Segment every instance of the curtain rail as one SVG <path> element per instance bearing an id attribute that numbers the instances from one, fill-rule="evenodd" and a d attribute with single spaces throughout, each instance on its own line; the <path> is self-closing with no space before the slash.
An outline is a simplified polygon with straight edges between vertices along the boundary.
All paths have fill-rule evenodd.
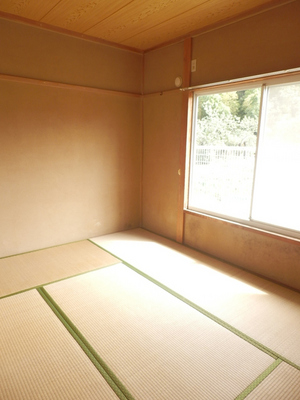
<path id="1" fill-rule="evenodd" d="M 289 69 L 270 73 L 263 74 L 247 77 L 234 79 L 212 83 L 182 88 L 180 88 L 180 91 L 191 91 L 199 89 L 210 88 L 214 88 L 221 87 L 243 83 L 253 83 L 262 81 L 267 78 L 270 79 L 292 76 L 296 75 L 300 73 L 300 67 L 298 68 Z"/>

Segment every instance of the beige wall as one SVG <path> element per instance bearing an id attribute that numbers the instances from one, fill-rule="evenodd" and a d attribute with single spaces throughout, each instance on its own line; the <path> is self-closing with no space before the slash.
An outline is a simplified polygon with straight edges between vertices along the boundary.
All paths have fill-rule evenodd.
<path id="1" fill-rule="evenodd" d="M 197 60 L 197 71 L 192 74 L 191 84 L 196 85 L 221 81 L 277 71 L 299 67 L 300 63 L 299 40 L 300 18 L 300 1 L 295 1 L 288 4 L 229 25 L 198 36 L 193 39 L 192 58 Z"/>
<path id="2" fill-rule="evenodd" d="M 179 123 L 178 113 L 183 116 L 183 108 L 180 112 L 179 101 L 174 103 L 175 96 L 163 94 L 164 102 L 158 96 L 150 99 L 146 98 L 144 109 L 145 118 L 144 123 L 145 138 L 144 147 L 144 165 L 149 165 L 145 167 L 143 185 L 144 198 L 143 205 L 143 227 L 173 239 L 176 239 L 176 221 L 183 224 L 183 243 L 222 259 L 300 290 L 300 243 L 295 243 L 269 236 L 212 218 L 186 213 L 183 221 L 178 220 L 179 213 L 175 206 L 179 191 L 179 181 L 174 178 L 177 172 L 180 153 L 178 126 L 174 129 L 174 119 Z M 300 2 L 296 1 L 286 5 L 203 34 L 192 39 L 192 59 L 197 59 L 197 71 L 191 74 L 191 85 L 196 85 L 293 68 L 300 67 L 299 39 L 300 35 Z M 145 59 L 145 86 L 147 93 L 173 89 L 171 84 L 166 86 L 167 75 L 169 83 L 174 75 L 174 60 L 178 59 L 178 67 L 183 68 L 183 51 L 182 45 L 157 50 L 147 53 Z M 154 172 L 150 175 L 150 159 L 154 166 Z M 152 73 L 150 66 L 156 63 L 156 69 Z M 150 138 L 155 143 L 149 144 Z"/>
<path id="3" fill-rule="evenodd" d="M 220 220 L 198 215 L 186 214 L 185 219 L 185 244 L 221 259 L 226 260 L 236 265 L 292 287 L 300 289 L 300 243 L 292 243 L 285 240 L 270 236 L 263 233 L 252 230 Z"/>
<path id="4" fill-rule="evenodd" d="M 0 52 L 0 73 L 51 81 L 122 91 L 133 93 L 141 93 L 142 77 L 142 54 L 132 52 L 85 40 L 23 24 L 11 22 L 0 18 L 0 35 L 1 39 Z"/>
<path id="5" fill-rule="evenodd" d="M 155 93 L 169 90 L 176 89 L 175 80 L 178 75 L 182 77 L 184 64 L 184 42 L 180 42 L 175 44 L 161 48 L 145 53 L 144 58 L 144 94 Z"/>
<path id="6" fill-rule="evenodd" d="M 103 91 L 91 92 L 0 79 L 0 193 L 0 256 L 12 254 L 79 239 L 139 226 L 141 213 L 140 200 L 141 166 L 143 175 L 142 196 L 142 227 L 175 240 L 180 224 L 184 233 L 184 243 L 245 268 L 300 289 L 299 244 L 268 236 L 208 217 L 199 217 L 187 212 L 183 221 L 180 217 L 182 206 L 178 170 L 182 165 L 182 124 L 184 120 L 184 96 L 175 88 L 174 81 L 177 76 L 183 76 L 186 66 L 184 60 L 184 42 L 147 52 L 144 57 L 140 54 L 0 19 L 0 74 L 4 74 L 124 92 L 128 94 L 109 94 Z M 298 67 L 300 63 L 299 41 L 300 33 L 300 2 L 295 1 L 288 4 L 198 36 L 192 39 L 192 58 L 197 58 L 197 71 L 192 74 L 190 83 L 194 85 Z M 130 94 L 144 91 L 144 99 Z M 141 76 L 144 61 L 144 82 Z"/>
<path id="7" fill-rule="evenodd" d="M 136 95 L 107 92 L 100 90 L 88 91 L 56 85 L 50 86 L 23 81 L 11 81 L 2 76 L 0 86 L 0 257 L 140 226 L 141 125 L 141 97 Z M 30 78 L 97 87 L 135 93 L 141 91 L 142 55 L 61 35 L 20 24 L 0 20 L 1 41 L 0 52 L 0 73 Z"/>
<path id="8" fill-rule="evenodd" d="M 176 234 L 179 188 L 179 181 L 178 168 L 179 170 L 182 102 L 182 93 L 175 87 L 175 77 L 183 75 L 184 44 L 182 42 L 155 50 L 145 54 L 144 63 L 144 96 L 143 105 L 144 115 L 143 166 L 143 183 L 142 220 L 143 227 L 159 234 L 175 240 Z"/>
<path id="9" fill-rule="evenodd" d="M 143 227 L 162 235 L 175 240 L 177 220 L 179 180 L 178 171 L 179 167 L 179 154 L 180 134 L 182 103 L 182 94 L 177 91 L 160 94 L 144 96 L 144 108 L 143 175 L 143 190 L 142 215 Z"/>

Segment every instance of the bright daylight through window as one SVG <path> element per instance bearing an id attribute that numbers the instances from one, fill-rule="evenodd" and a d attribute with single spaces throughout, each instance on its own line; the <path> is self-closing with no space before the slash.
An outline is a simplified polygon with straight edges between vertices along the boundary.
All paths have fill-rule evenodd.
<path id="1" fill-rule="evenodd" d="M 245 222 L 250 225 L 265 228 L 277 232 L 296 236 L 300 235 L 300 108 L 300 80 L 292 82 L 290 78 L 284 82 L 273 80 L 260 85 L 246 84 L 231 89 L 227 86 L 224 90 L 214 88 L 202 89 L 194 94 L 193 131 L 191 149 L 188 209 L 226 218 L 234 221 Z"/>

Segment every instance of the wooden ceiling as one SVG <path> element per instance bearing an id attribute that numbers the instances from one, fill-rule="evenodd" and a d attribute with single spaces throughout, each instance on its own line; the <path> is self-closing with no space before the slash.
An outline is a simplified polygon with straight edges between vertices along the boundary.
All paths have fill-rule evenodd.
<path id="1" fill-rule="evenodd" d="M 54 28 L 64 32 L 70 31 L 78 35 L 88 36 L 141 51 L 145 51 L 173 41 L 205 31 L 220 25 L 225 24 L 291 1 L 285 0 L 45 0 L 41 1 L 35 0 L 0 0 L 0 16 L 33 23 L 48 28 Z"/>

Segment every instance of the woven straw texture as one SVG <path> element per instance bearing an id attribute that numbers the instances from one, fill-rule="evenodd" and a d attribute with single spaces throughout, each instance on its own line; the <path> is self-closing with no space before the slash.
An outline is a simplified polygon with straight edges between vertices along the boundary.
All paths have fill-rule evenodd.
<path id="1" fill-rule="evenodd" d="M 0 259 L 0 297 L 35 287 L 46 283 L 51 282 L 98 268 L 116 263 L 118 260 L 89 241 L 81 241 L 73 243 L 6 258 Z"/>
<path id="2" fill-rule="evenodd" d="M 300 366 L 300 294 L 276 284 L 204 255 L 141 229 L 109 235 L 92 239 L 96 243 L 163 284 L 255 340 L 287 359 Z"/>
<path id="3" fill-rule="evenodd" d="M 193 399 L 197 400 L 206 399 L 233 399 L 259 375 L 274 362 L 273 358 L 264 353 L 160 288 L 123 265 L 119 264 L 100 270 L 49 285 L 46 290 L 63 311 L 128 389 L 135 399 Z"/>
<path id="4" fill-rule="evenodd" d="M 0 338 L 0 355 L 1 359 L 0 374 L 0 400 L 64 400 L 101 399 L 114 400 L 118 398 L 92 363 L 45 302 L 36 290 L 32 290 L 24 293 L 9 297 L 0 300 L 0 319 L 1 323 Z"/>
<path id="5" fill-rule="evenodd" d="M 259 386 L 246 397 L 246 400 L 293 400 L 300 399 L 300 371 L 285 363 L 281 363 Z"/>

